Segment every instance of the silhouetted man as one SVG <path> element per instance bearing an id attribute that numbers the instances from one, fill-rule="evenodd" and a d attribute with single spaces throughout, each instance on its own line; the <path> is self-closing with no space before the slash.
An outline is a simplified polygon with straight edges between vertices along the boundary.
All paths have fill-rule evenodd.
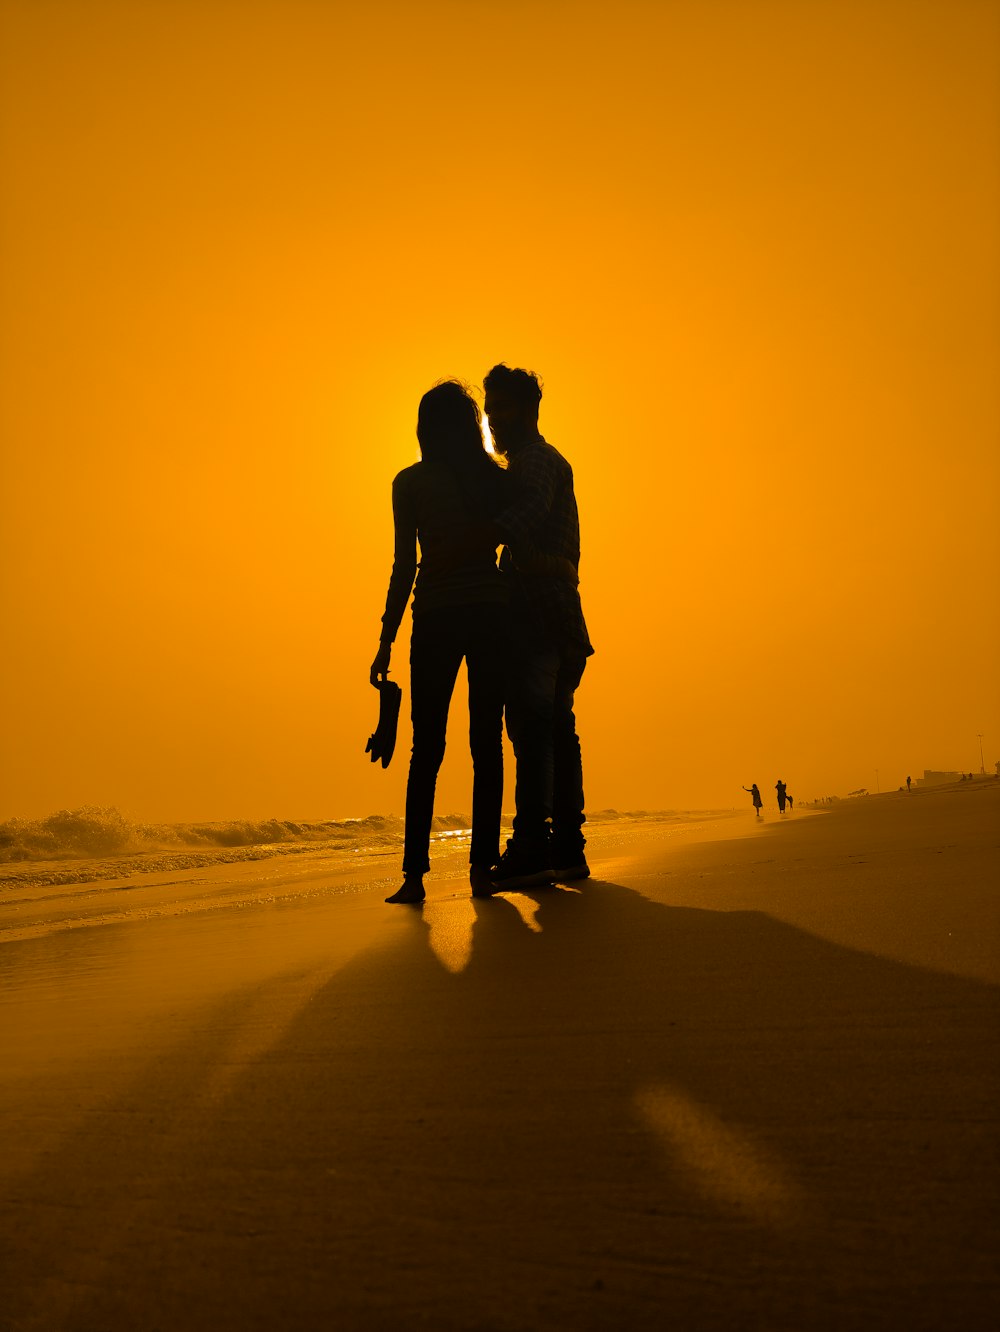
<path id="1" fill-rule="evenodd" d="M 501 889 L 588 877 L 582 829 L 585 819 L 581 750 L 575 724 L 574 697 L 592 648 L 582 610 L 578 589 L 580 534 L 571 465 L 539 434 L 538 415 L 542 389 L 534 373 L 497 364 L 484 379 L 485 409 L 497 450 L 507 457 L 516 499 L 494 519 L 496 529 L 505 545 L 500 564 L 510 580 L 513 648 L 506 712 L 507 728 L 516 757 L 515 817 L 512 836 L 492 878 Z M 533 570 L 538 568 L 538 555 L 563 573 L 539 573 L 518 567 L 519 548 L 532 556 Z"/>

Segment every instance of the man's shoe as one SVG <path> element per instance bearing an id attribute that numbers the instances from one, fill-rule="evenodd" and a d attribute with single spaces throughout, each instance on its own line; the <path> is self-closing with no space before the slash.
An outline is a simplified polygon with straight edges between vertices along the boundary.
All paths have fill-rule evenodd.
<path id="1" fill-rule="evenodd" d="M 554 845 L 550 853 L 550 862 L 554 879 L 559 882 L 569 882 L 590 877 L 590 869 L 584 853 L 583 843 L 569 847 Z"/>
<path id="2" fill-rule="evenodd" d="M 497 891 L 520 888 L 543 886 L 553 883 L 554 877 L 546 850 L 531 852 L 519 850 L 508 844 L 497 865 L 490 872 L 490 878 Z"/>
<path id="3" fill-rule="evenodd" d="M 565 883 L 590 877 L 590 869 L 585 858 L 581 858 L 568 864 L 553 866 L 552 875 L 554 881 Z"/>

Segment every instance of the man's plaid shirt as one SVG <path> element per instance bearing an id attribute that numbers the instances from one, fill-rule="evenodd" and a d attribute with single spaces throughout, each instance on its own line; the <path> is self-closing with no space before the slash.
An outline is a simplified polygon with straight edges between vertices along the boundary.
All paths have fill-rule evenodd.
<path id="1" fill-rule="evenodd" d="M 573 473 L 569 462 L 541 437 L 510 456 L 508 471 L 515 483 L 518 499 L 494 520 L 506 543 L 500 566 L 512 579 L 512 610 L 525 612 L 542 630 L 554 628 L 559 637 L 582 649 L 587 657 L 593 653 L 577 586 L 566 578 L 529 573 L 518 568 L 518 543 L 544 554 L 561 557 L 578 570 L 580 558 L 580 535 L 578 511 L 573 486 Z"/>

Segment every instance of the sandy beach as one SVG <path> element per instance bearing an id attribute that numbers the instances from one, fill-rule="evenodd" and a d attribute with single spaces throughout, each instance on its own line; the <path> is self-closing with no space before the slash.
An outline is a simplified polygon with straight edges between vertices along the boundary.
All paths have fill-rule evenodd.
<path id="1" fill-rule="evenodd" d="M 1 1331 L 8 1332 L 429 1327 L 445 1329 L 984 1329 L 996 1326 L 1000 920 L 997 892 L 1000 782 L 964 787 L 885 795 L 755 823 L 751 813 L 676 826 L 595 824 L 588 849 L 595 877 L 581 885 L 470 900 L 460 842 L 438 845 L 423 909 L 385 907 L 396 861 L 381 855 L 334 866 L 303 856 L 157 878 L 127 895 L 107 883 L 70 902 L 40 892 L 6 904 L 0 954 Z"/>

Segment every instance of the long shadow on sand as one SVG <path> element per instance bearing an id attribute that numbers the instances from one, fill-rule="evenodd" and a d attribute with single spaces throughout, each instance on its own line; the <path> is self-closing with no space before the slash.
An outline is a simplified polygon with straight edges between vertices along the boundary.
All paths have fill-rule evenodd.
<path id="1" fill-rule="evenodd" d="M 898 964 L 825 942 L 761 914 L 672 909 L 613 883 L 590 881 L 581 889 L 537 892 L 534 930 L 504 897 L 473 903 L 472 948 L 463 970 L 446 969 L 430 946 L 426 914 L 414 909 L 391 946 L 356 959 L 317 992 L 267 1052 L 237 1068 L 209 1101 L 202 1090 L 218 1073 L 223 1031 L 240 1022 L 239 1001 L 213 1020 L 211 1033 L 174 1050 L 25 1181 L 10 1213 L 9 1327 L 21 1329 L 530 1328 L 986 1329 L 995 1310 L 996 1059 L 997 991 L 986 985 Z"/>

